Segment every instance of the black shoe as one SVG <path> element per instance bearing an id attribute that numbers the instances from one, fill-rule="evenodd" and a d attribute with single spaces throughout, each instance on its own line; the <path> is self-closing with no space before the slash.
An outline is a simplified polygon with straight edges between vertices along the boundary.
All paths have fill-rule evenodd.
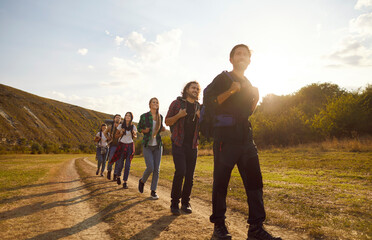
<path id="1" fill-rule="evenodd" d="M 128 189 L 127 183 L 125 181 L 123 184 L 123 188 L 126 189 Z"/>
<path id="2" fill-rule="evenodd" d="M 143 193 L 144 189 L 144 183 L 141 181 L 142 179 L 139 180 L 138 189 L 140 193 Z"/>
<path id="3" fill-rule="evenodd" d="M 181 209 L 182 211 L 188 214 L 192 213 L 192 209 L 190 204 L 189 203 L 187 204 L 182 204 Z"/>
<path id="4" fill-rule="evenodd" d="M 231 239 L 231 235 L 228 231 L 226 227 L 225 222 L 221 222 L 223 223 L 215 223 L 214 228 L 213 237 L 217 238 L 218 239 Z"/>
<path id="5" fill-rule="evenodd" d="M 108 171 L 107 174 L 107 179 L 110 180 L 111 180 L 111 171 Z"/>
<path id="6" fill-rule="evenodd" d="M 120 176 L 117 176 L 117 180 L 116 178 L 117 182 L 118 183 L 116 184 L 121 185 L 121 181 Z"/>
<path id="7" fill-rule="evenodd" d="M 117 175 L 115 174 L 113 174 L 113 181 L 117 181 Z"/>
<path id="8" fill-rule="evenodd" d="M 155 200 L 159 199 L 159 197 L 156 193 L 156 191 L 151 190 L 151 197 L 154 201 Z"/>
<path id="9" fill-rule="evenodd" d="M 170 206 L 171 210 L 171 213 L 176 216 L 182 215 L 181 214 L 178 204 L 176 205 L 172 203 L 171 208 Z"/>
<path id="10" fill-rule="evenodd" d="M 104 176 L 102 171 L 100 175 L 102 178 Z"/>
<path id="11" fill-rule="evenodd" d="M 248 232 L 248 236 L 247 240 L 283 240 L 279 237 L 274 237 L 264 229 L 262 225 L 250 225 L 249 228 Z"/>
<path id="12" fill-rule="evenodd" d="M 97 176 L 99 172 L 99 168 L 96 172 L 96 174 Z"/>

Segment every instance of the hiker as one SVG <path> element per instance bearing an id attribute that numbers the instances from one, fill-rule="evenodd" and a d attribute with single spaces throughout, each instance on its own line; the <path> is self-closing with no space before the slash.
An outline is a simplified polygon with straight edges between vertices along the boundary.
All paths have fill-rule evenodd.
<path id="1" fill-rule="evenodd" d="M 105 162 L 107 151 L 107 139 L 103 132 L 107 127 L 107 125 L 103 123 L 100 127 L 100 129 L 98 133 L 96 135 L 94 139 L 94 140 L 97 144 L 96 151 L 96 160 L 98 161 L 96 175 L 98 175 L 101 168 L 101 172 L 100 176 L 103 176 L 103 173 L 105 169 Z"/>
<path id="2" fill-rule="evenodd" d="M 211 84 L 204 91 L 203 103 L 207 107 L 212 107 L 214 114 L 214 122 L 213 135 L 214 141 L 213 145 L 214 161 L 212 205 L 212 214 L 209 219 L 214 225 L 214 229 L 213 236 L 219 239 L 232 239 L 225 225 L 226 199 L 228 185 L 232 169 L 237 164 L 245 189 L 249 210 L 248 225 L 249 223 L 248 235 L 248 239 L 282 239 L 274 237 L 263 228 L 263 223 L 266 217 L 263 200 L 263 185 L 257 149 L 252 137 L 252 129 L 251 124 L 248 119 L 255 109 L 259 98 L 259 93 L 257 88 L 252 86 L 248 79 L 244 75 L 244 73 L 250 63 L 251 53 L 250 49 L 245 44 L 238 44 L 230 51 L 230 61 L 233 67 L 231 72 L 225 71 L 215 77 Z"/>
<path id="3" fill-rule="evenodd" d="M 192 81 L 186 84 L 182 92 L 182 96 L 173 101 L 170 106 L 167 114 L 165 120 L 166 125 L 171 127 L 172 152 L 175 169 L 171 193 L 171 212 L 175 215 L 180 215 L 179 201 L 181 197 L 181 209 L 184 213 L 189 214 L 193 212 L 190 203 L 190 197 L 193 184 L 193 179 L 197 156 L 198 134 L 199 130 L 198 125 L 200 114 L 200 105 L 198 102 L 200 90 L 200 86 L 198 82 Z"/>
<path id="4" fill-rule="evenodd" d="M 107 136 L 107 140 L 109 145 L 109 150 L 108 157 L 107 162 L 108 160 L 107 171 L 107 179 L 111 181 L 111 177 L 112 167 L 114 163 L 115 162 L 111 162 L 111 160 L 116 150 L 118 145 L 118 141 L 119 137 L 117 129 L 120 123 L 121 119 L 121 115 L 119 114 L 115 114 L 114 116 L 112 125 L 108 126 L 104 132 L 105 136 Z M 116 177 L 114 173 L 113 180 L 116 181 Z"/>
<path id="5" fill-rule="evenodd" d="M 117 128 L 119 136 L 119 144 L 110 162 L 116 162 L 114 175 L 116 176 L 117 184 L 120 185 L 121 183 L 120 177 L 122 172 L 125 160 L 125 165 L 123 177 L 123 188 L 128 190 L 127 182 L 129 174 L 131 162 L 133 158 L 135 151 L 135 145 L 133 140 L 137 137 L 137 130 L 136 126 L 132 123 L 133 115 L 130 111 L 125 114 L 124 120 L 121 125 Z"/>
<path id="6" fill-rule="evenodd" d="M 149 103 L 150 111 L 141 115 L 140 120 L 138 124 L 138 131 L 144 134 L 142 142 L 143 148 L 143 153 L 146 165 L 146 170 L 145 170 L 141 179 L 139 179 L 138 189 L 140 193 L 143 193 L 144 185 L 152 172 L 151 195 L 151 199 L 157 200 L 159 197 L 156 192 L 159 177 L 161 157 L 163 149 L 162 144 L 160 133 L 161 131 L 165 131 L 165 128 L 162 123 L 163 117 L 159 112 L 159 103 L 158 99 L 154 97 L 150 99 Z"/>

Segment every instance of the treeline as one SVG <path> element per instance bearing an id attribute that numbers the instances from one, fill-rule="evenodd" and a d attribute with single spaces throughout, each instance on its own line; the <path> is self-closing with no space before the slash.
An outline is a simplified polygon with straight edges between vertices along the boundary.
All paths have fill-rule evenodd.
<path id="1" fill-rule="evenodd" d="M 262 101 L 250 119 L 253 126 L 254 139 L 259 147 L 276 146 L 289 146 L 320 141 L 331 138 L 356 138 L 368 135 L 372 135 L 372 85 L 368 85 L 365 89 L 353 92 L 346 91 L 335 84 L 328 83 L 316 84 L 315 83 L 302 88 L 294 94 L 281 96 L 271 94 L 264 97 Z"/>

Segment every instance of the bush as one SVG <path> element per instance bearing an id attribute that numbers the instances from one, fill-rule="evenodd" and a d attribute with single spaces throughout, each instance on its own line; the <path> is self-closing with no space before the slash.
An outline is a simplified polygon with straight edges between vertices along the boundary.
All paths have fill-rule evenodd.
<path id="1" fill-rule="evenodd" d="M 35 153 L 41 154 L 42 152 L 42 146 L 38 143 L 33 143 L 31 146 L 31 153 L 33 154 L 37 154 Z"/>

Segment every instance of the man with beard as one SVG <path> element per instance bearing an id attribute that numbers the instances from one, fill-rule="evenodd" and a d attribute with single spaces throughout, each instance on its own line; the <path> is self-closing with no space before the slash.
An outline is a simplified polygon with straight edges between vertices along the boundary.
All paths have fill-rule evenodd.
<path id="1" fill-rule="evenodd" d="M 179 203 L 181 198 L 181 209 L 184 213 L 189 214 L 193 212 L 190 203 L 190 197 L 193 184 L 193 179 L 197 156 L 198 134 L 199 129 L 198 124 L 200 113 L 200 105 L 198 101 L 200 90 L 199 82 L 193 81 L 186 84 L 183 90 L 182 95 L 172 102 L 169 108 L 165 121 L 166 125 L 170 126 L 172 134 L 171 138 L 172 142 L 172 152 L 175 169 L 171 193 L 171 212 L 175 215 L 180 215 Z M 184 184 L 182 185 L 184 179 Z"/>
<path id="2" fill-rule="evenodd" d="M 107 127 L 104 133 L 108 140 L 109 148 L 107 172 L 107 179 L 111 180 L 111 175 L 113 163 L 110 163 L 111 160 L 117 148 L 118 144 L 118 139 L 120 136 L 120 131 L 116 130 L 119 125 L 121 121 L 121 117 L 120 114 L 116 114 L 113 119 L 113 123 Z M 114 174 L 114 182 L 116 177 Z"/>
<path id="3" fill-rule="evenodd" d="M 266 216 L 263 201 L 263 185 L 257 150 L 257 149 L 252 137 L 252 128 L 248 119 L 255 109 L 259 98 L 258 89 L 252 86 L 248 80 L 244 75 L 244 73 L 250 63 L 251 53 L 250 49 L 245 44 L 238 44 L 230 51 L 230 61 L 234 69 L 230 72 L 225 71 L 218 75 L 208 87 L 204 91 L 204 95 L 203 104 L 207 107 L 212 109 L 214 114 L 213 136 L 214 140 L 213 148 L 214 158 L 213 186 L 212 201 L 212 214 L 209 219 L 214 225 L 214 230 L 213 235 L 218 239 L 232 239 L 225 225 L 226 202 L 227 190 L 233 167 L 237 164 L 244 185 L 248 203 L 249 210 L 248 225 L 249 223 L 248 238 L 251 240 L 256 239 L 265 240 L 282 239 L 271 236 L 262 226 Z"/>

